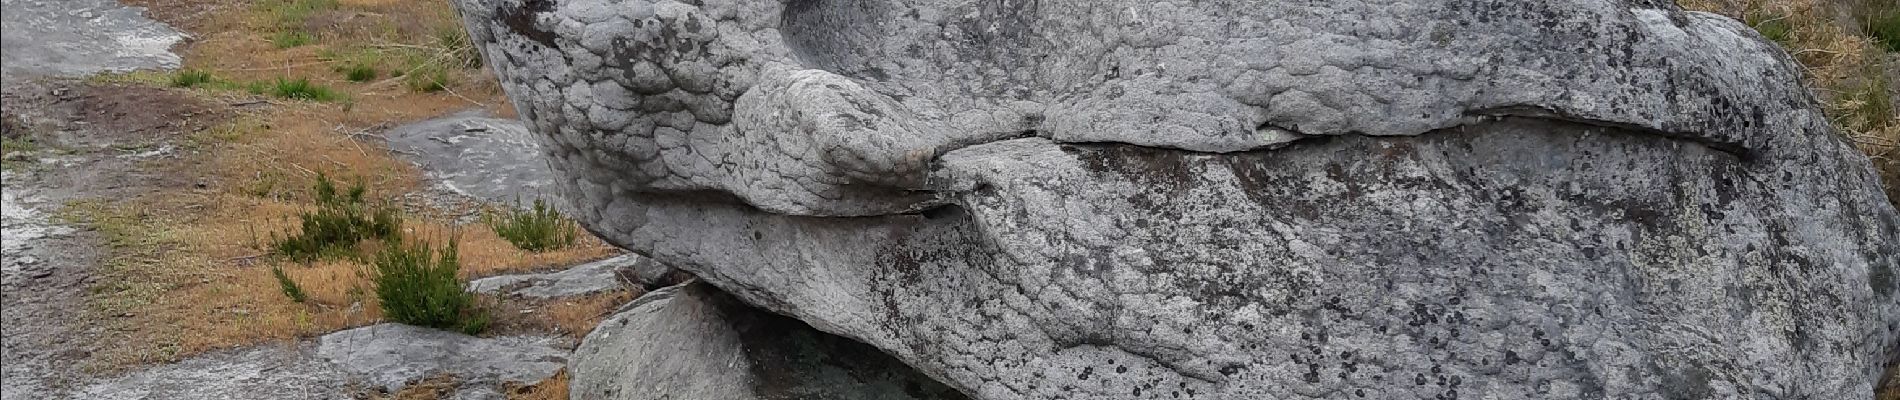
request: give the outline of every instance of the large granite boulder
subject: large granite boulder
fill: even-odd
[[[1397,0],[1378,2],[1071,0],[458,0],[471,32],[550,158],[585,226],[611,241],[689,271],[743,301],[868,344],[975,398],[1866,398],[1900,338],[1900,218],[1879,191],[1866,159],[1830,130],[1784,53],[1740,23],[1654,1]]]

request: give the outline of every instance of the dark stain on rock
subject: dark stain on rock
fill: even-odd
[[[540,14],[552,11],[554,7],[554,0],[525,0],[520,7],[510,8],[505,7],[498,9],[496,14],[501,17],[503,22],[512,32],[549,48],[555,47],[554,40],[556,36],[553,32],[542,29],[537,25],[536,18]]]

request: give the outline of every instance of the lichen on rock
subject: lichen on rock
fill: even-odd
[[[877,348],[973,398],[1600,398],[1867,397],[1900,338],[1900,218],[1879,191],[1867,160],[1833,133],[1784,54],[1740,23],[1654,1],[1523,2],[1498,0],[1276,1],[872,0],[459,0],[473,37],[549,155],[583,224],[612,242],[691,272],[742,301]]]

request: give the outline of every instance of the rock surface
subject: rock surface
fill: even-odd
[[[555,172],[586,226],[606,239],[691,272],[743,301],[874,346],[974,398],[1867,398],[1883,365],[1899,358],[1900,218],[1879,191],[1866,159],[1833,132],[1803,88],[1788,57],[1741,23],[1655,1],[1400,0],[1391,2],[831,0],[752,1],[458,0],[471,32],[524,118],[550,152]]]
[[[479,110],[473,110],[395,127],[384,133],[392,150],[409,158],[450,191],[487,203],[528,206],[537,198],[559,205],[567,204],[560,199],[543,152],[539,144],[519,121],[495,118]]]
[[[318,341],[317,354],[348,372],[365,377],[367,382],[393,392],[411,382],[443,374],[455,375],[463,385],[461,392],[477,393],[510,382],[533,385],[554,375],[566,362],[567,353],[556,348],[559,339],[550,337],[514,337],[480,338],[457,333],[393,323],[386,323],[327,334]]]
[[[0,72],[10,80],[36,76],[57,76],[80,77],[101,72],[117,72],[153,68],[176,68],[182,59],[168,49],[183,38],[183,34],[166,25],[143,17],[141,7],[129,7],[112,0],[6,0],[0,4],[0,51],[6,53],[6,61]]]
[[[873,347],[820,332],[800,322],[748,307],[699,282],[661,289],[640,298],[606,320],[583,341],[570,365],[570,394],[576,399],[628,400],[645,399],[795,399],[884,400],[965,399],[960,393],[913,371]]]
[[[318,359],[315,354],[314,345],[298,344],[290,346],[268,346],[203,355],[174,364],[160,366],[90,385],[73,398],[110,400],[152,399],[303,400],[332,399],[350,391],[351,377],[336,366]]]
[[[657,264],[643,257],[629,254],[586,263],[561,271],[537,274],[504,275],[477,279],[469,283],[468,290],[476,293],[508,295],[542,299],[581,296],[609,291],[633,282],[626,282],[620,277],[633,274],[637,265],[645,263]]]

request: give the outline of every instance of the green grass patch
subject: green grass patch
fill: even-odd
[[[1895,116],[1893,112],[1894,100],[1889,87],[1891,83],[1878,62],[1867,68],[1858,79],[1860,81],[1844,93],[1842,99],[1838,103],[1846,106],[1841,116],[1845,120],[1843,125],[1859,130],[1866,131],[1876,130],[1894,122]]]
[[[467,292],[458,275],[457,241],[449,239],[448,244],[437,251],[424,241],[411,244],[392,243],[376,256],[374,263],[376,293],[385,317],[395,322],[475,334],[485,329],[491,319],[488,313],[477,306],[474,294]]]
[[[564,248],[573,244],[577,237],[577,224],[562,215],[540,199],[536,199],[530,209],[523,209],[512,207],[500,213],[491,212],[484,215],[484,222],[498,235],[522,250],[537,252]]]
[[[38,150],[40,146],[31,137],[24,135],[20,135],[13,137],[0,137],[0,170],[10,170],[17,167],[19,163],[28,161],[30,154]]]
[[[1883,8],[1875,5],[1863,18],[1863,29],[1869,37],[1873,38],[1886,52],[1900,52],[1900,6],[1888,6]]]
[[[1794,25],[1787,16],[1759,10],[1755,10],[1744,13],[1744,23],[1752,27],[1762,35],[1772,41],[1785,45],[1792,42],[1794,30]]]
[[[439,27],[435,31],[434,39],[437,46],[447,53],[443,58],[448,59],[454,66],[462,68],[480,68],[482,64],[482,59],[470,41],[466,30],[460,24],[453,24]]]
[[[282,292],[289,298],[295,302],[302,303],[307,302],[307,296],[299,284],[298,284],[287,275],[281,267],[273,266],[272,272],[279,284]]]
[[[188,88],[195,87],[213,82],[213,76],[208,72],[188,69],[178,71],[173,74],[170,80],[171,86],[175,87]]]
[[[295,30],[285,30],[271,35],[269,39],[274,46],[280,49],[292,48],[311,44],[315,42],[315,37],[311,34]]]
[[[360,64],[353,64],[340,69],[346,79],[352,82],[366,82],[375,79],[378,75],[376,69],[370,65]]]
[[[412,91],[425,93],[442,91],[447,88],[450,78],[447,70],[437,64],[425,64],[403,76],[406,86]]]
[[[38,143],[29,137],[23,136],[18,137],[0,137],[0,155],[11,155],[15,153],[37,151],[39,148]]]
[[[308,78],[289,79],[279,78],[261,88],[271,95],[277,97],[296,100],[321,101],[325,102],[338,100],[343,98],[330,88],[310,82]],[[260,92],[255,85],[252,89],[253,93]]]
[[[360,181],[340,194],[333,181],[320,174],[313,188],[317,209],[299,214],[301,232],[274,239],[273,246],[277,254],[295,259],[308,261],[321,257],[333,257],[350,255],[361,241],[373,239],[389,242],[400,242],[401,217],[395,208],[368,204],[365,199],[366,189]]]

